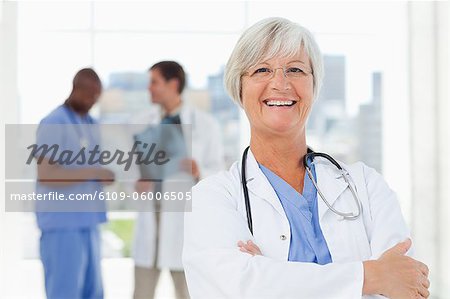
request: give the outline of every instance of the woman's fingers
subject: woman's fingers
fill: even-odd
[[[430,286],[430,282],[428,278],[424,277],[423,282],[422,280],[422,285],[426,288],[428,289]]]
[[[430,285],[430,281],[428,279],[425,275],[422,275],[419,281],[417,291],[420,296],[424,298],[428,298],[430,295],[429,291],[428,289]]]
[[[241,252],[248,253],[252,255],[255,255],[253,253],[249,251],[245,248],[243,247],[239,247],[239,249]]]
[[[239,250],[242,252],[250,254],[253,256],[256,255],[256,254],[257,253],[253,252],[245,247],[239,247]]]
[[[259,251],[255,250],[255,248],[247,244],[246,244],[242,247],[244,248],[248,251],[254,254],[257,254],[258,252]]]
[[[257,245],[250,240],[247,243],[247,244],[252,250],[252,252],[255,252],[257,254],[262,255],[261,251]]]
[[[421,262],[418,262],[418,265],[420,270],[423,274],[423,276],[424,274],[427,278],[429,274],[429,270],[428,266]]]
[[[420,295],[425,298],[428,298],[430,294],[427,288],[423,287],[420,287],[418,290]]]
[[[237,247],[243,247],[247,249],[247,250],[251,250],[255,247],[251,246],[251,245],[252,244],[248,243],[252,241],[247,241],[247,243],[246,243],[242,241],[238,241],[237,245],[239,246]]]
[[[238,243],[237,244],[240,250],[240,251],[248,253],[254,255],[262,255],[262,254],[259,248],[256,244],[249,240],[246,244],[242,241],[238,241]]]

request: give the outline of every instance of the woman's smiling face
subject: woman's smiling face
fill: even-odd
[[[311,110],[313,101],[313,89],[314,81],[309,58],[303,50],[293,57],[275,57],[260,63],[248,70],[242,77],[241,85],[242,89],[241,97],[243,107],[247,115],[252,129],[262,133],[266,133],[280,135],[301,130],[305,127],[307,119]]]

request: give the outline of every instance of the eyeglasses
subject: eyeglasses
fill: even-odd
[[[243,74],[249,76],[253,80],[260,82],[268,81],[274,78],[277,69],[282,69],[284,74],[285,78],[293,80],[304,78],[313,73],[309,68],[302,66],[290,66],[288,67],[284,66],[277,68],[261,67],[248,71]]]

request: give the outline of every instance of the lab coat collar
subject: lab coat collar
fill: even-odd
[[[192,125],[194,121],[193,118],[193,112],[194,114],[193,108],[189,105],[191,104],[186,103],[184,99],[182,99],[181,105],[174,110],[170,115],[171,116],[178,114],[180,115],[181,124],[183,125],[185,124]],[[160,119],[162,119],[166,113],[163,109],[160,109],[159,113],[160,115]]]
[[[167,116],[172,117],[177,115],[180,114],[183,108],[184,103],[182,101],[179,106],[174,109],[171,113],[167,113],[167,111],[162,108],[162,105],[160,111],[160,116],[162,120],[165,116]]]
[[[180,117],[182,124],[189,124],[191,123],[191,119],[190,115],[191,111],[190,107],[183,100],[181,106],[179,107],[179,111]]]
[[[250,192],[270,203],[280,214],[285,215],[285,213],[279,199],[270,183],[259,167],[259,166],[250,148],[248,152],[247,161],[247,185]],[[314,159],[317,180],[317,184],[332,207],[337,198],[344,192],[347,187],[347,185],[343,179],[340,171],[325,159],[319,157]],[[329,209],[318,193],[317,195],[319,211],[319,218],[320,220]],[[241,159],[239,166],[241,169],[242,161]]]
[[[179,109],[180,118],[182,127],[183,135],[185,139],[186,146],[187,152],[188,157],[193,157],[192,149],[195,132],[193,131],[197,128],[194,127],[195,120],[194,119],[195,115],[194,114],[194,110],[189,104],[184,102],[182,99],[182,103]]]

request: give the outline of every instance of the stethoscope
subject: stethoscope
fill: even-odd
[[[307,153],[303,159],[303,164],[309,177],[317,191],[319,195],[330,210],[334,213],[340,216],[344,220],[356,220],[361,214],[362,208],[362,204],[354,188],[350,183],[350,179],[349,175],[340,165],[337,161],[327,154],[323,153],[314,152],[308,146]],[[326,159],[339,169],[341,173],[351,192],[357,206],[358,210],[356,213],[352,212],[342,212],[335,209],[331,205],[327,200],[319,188],[316,181],[314,179],[311,169],[307,162],[309,160],[313,161],[314,157],[322,157]],[[246,163],[248,151],[250,147],[248,146],[244,151],[242,158],[241,176],[242,184],[244,195],[247,219],[249,230],[253,235],[253,226],[251,209],[246,177]]]

